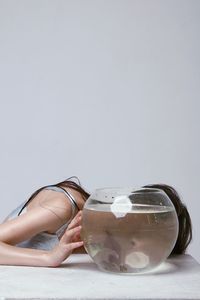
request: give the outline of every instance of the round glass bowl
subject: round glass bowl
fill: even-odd
[[[162,190],[153,188],[140,188],[136,190],[132,188],[101,188],[94,191],[87,200],[83,208],[81,237],[84,242],[84,247],[86,251],[97,265],[99,269],[103,271],[124,274],[146,273],[160,265],[170,254],[176,242],[178,234],[178,218],[173,204],[169,198]]]

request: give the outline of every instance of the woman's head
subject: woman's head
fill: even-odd
[[[157,188],[163,190],[167,195],[170,199],[175,207],[178,218],[179,224],[179,228],[178,237],[175,245],[170,255],[175,254],[181,254],[185,252],[185,251],[192,239],[192,224],[190,216],[186,206],[181,200],[176,190],[172,187],[168,185],[164,184],[148,184],[150,185],[146,185],[143,187],[153,188]]]
[[[91,195],[83,188],[82,187],[80,181],[77,176],[72,176],[63,181],[59,182],[55,184],[50,184],[51,186],[55,186],[63,188],[71,188],[79,192],[84,201],[88,200],[86,199]],[[44,189],[46,187],[50,185],[46,185],[38,189],[30,196],[25,205],[29,202],[35,197],[36,197],[38,193]],[[76,178],[78,180],[78,184],[74,181],[69,179]]]
[[[63,181],[56,183],[58,184],[54,184],[55,186],[62,187],[71,188],[75,190],[80,193],[84,201],[86,201],[90,195],[81,185],[80,181],[77,176],[73,176],[71,177],[70,177]],[[71,179],[72,178],[76,178],[78,182],[78,184],[75,182],[69,179]]]

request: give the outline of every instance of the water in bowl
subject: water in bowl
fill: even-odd
[[[87,252],[98,266],[101,270],[110,272],[121,273],[142,273],[150,271],[156,267],[167,258],[173,248],[177,238],[178,230],[177,217],[174,207],[169,207],[154,205],[150,205],[132,204],[132,210],[125,214],[117,214],[113,213],[109,204],[101,204],[99,205],[91,205],[83,210],[82,227],[81,236],[84,242],[84,246]]]

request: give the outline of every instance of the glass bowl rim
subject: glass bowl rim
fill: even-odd
[[[95,188],[93,192],[115,191],[124,191],[124,195],[131,194],[138,194],[142,192],[143,191],[148,190],[150,194],[151,193],[159,193],[163,194],[167,196],[167,195],[163,190],[159,188],[149,187],[139,187],[135,188],[130,186],[109,186],[111,187],[107,187]]]

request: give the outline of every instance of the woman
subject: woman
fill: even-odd
[[[22,265],[52,267],[57,267],[72,253],[86,253],[80,235],[82,215],[82,210],[85,202],[90,195],[81,185],[79,179],[75,176],[53,185],[44,186],[33,193],[29,199],[23,203],[10,213],[0,226],[0,264],[9,265]],[[172,187],[162,184],[155,184],[144,186],[150,188],[157,188],[161,189],[169,196],[175,207],[179,221],[179,232],[177,240],[171,254],[180,254],[184,253],[192,238],[192,226],[190,217],[186,207],[181,201],[177,193]],[[78,180],[78,184],[70,179],[74,177]]]

